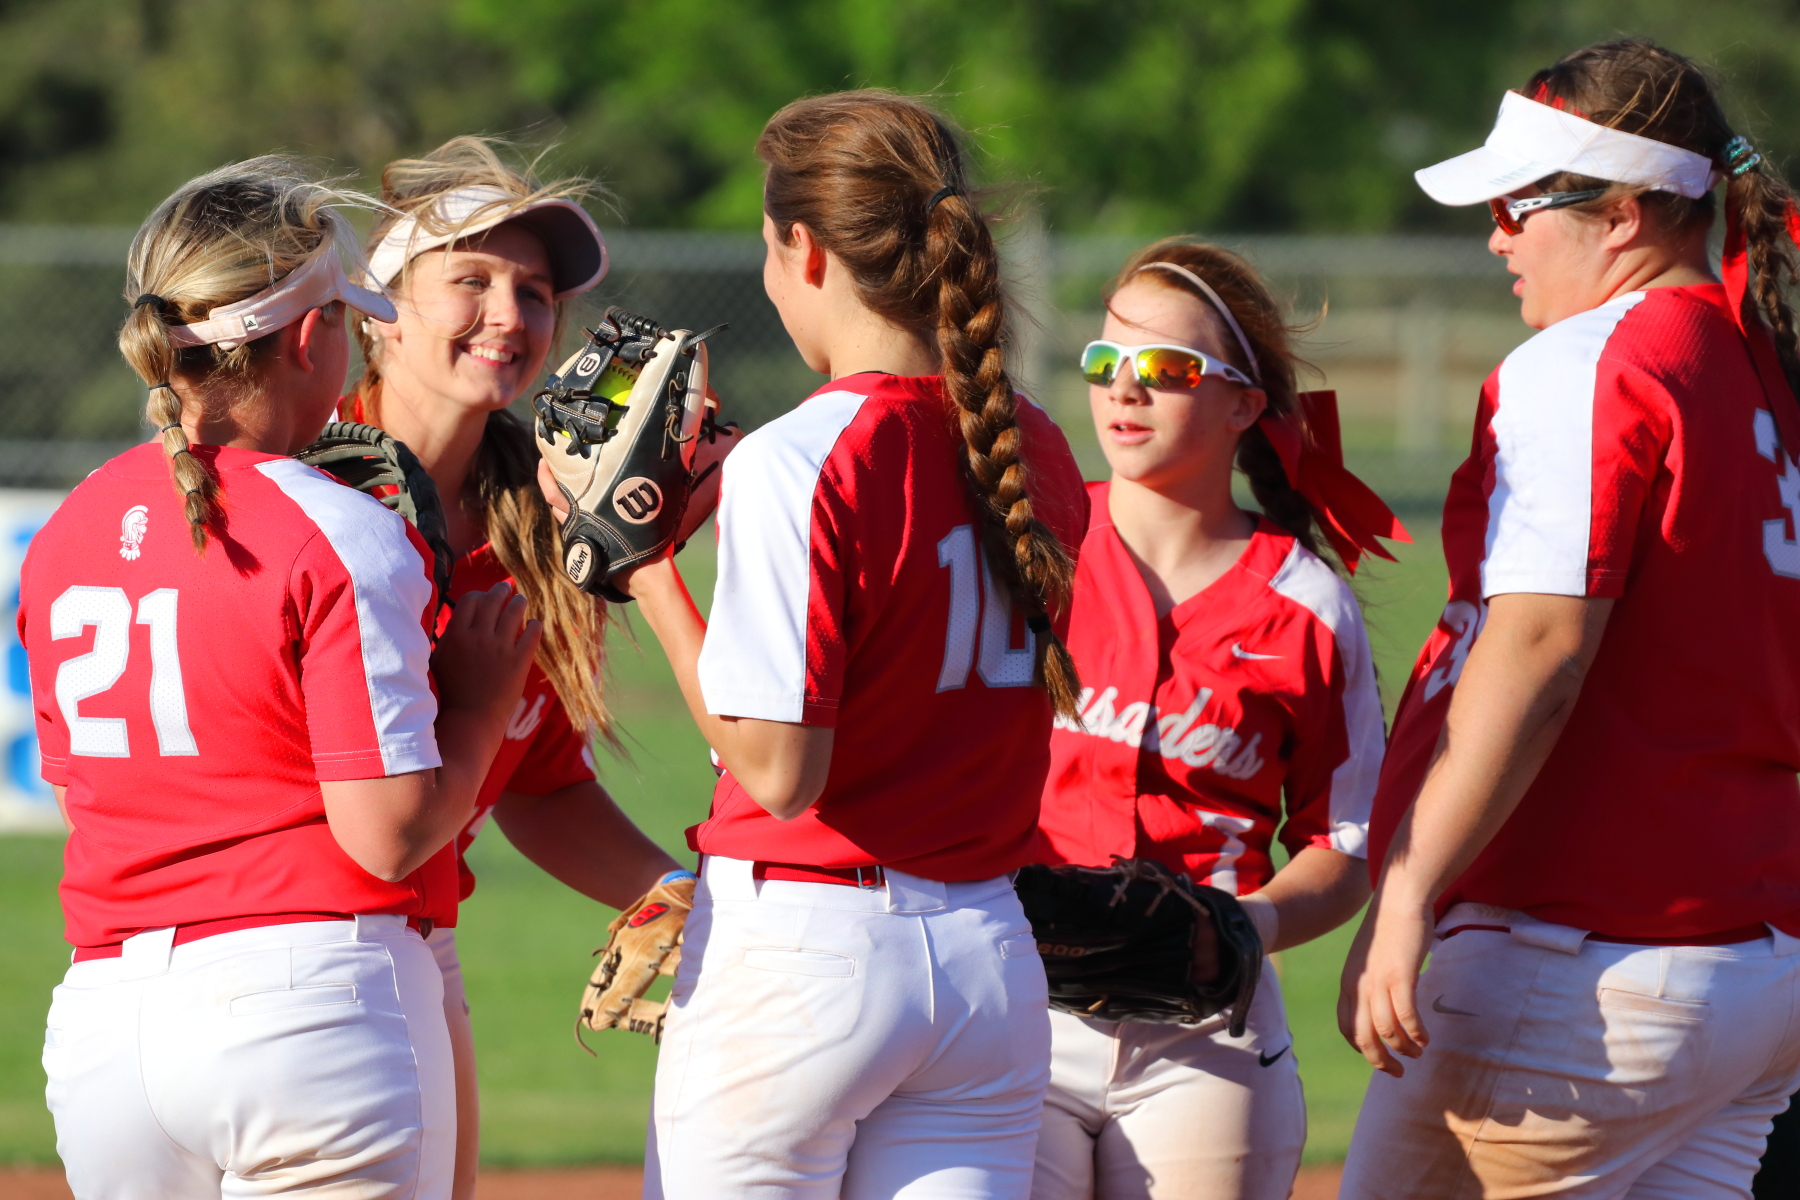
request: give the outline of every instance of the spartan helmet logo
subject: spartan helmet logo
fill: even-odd
[[[623,519],[633,524],[645,524],[654,520],[662,507],[663,499],[660,490],[654,482],[647,477],[630,477],[618,484],[613,493],[612,502],[615,509]]]
[[[147,532],[147,505],[136,505],[127,510],[121,522],[120,556],[128,561],[137,560],[141,554],[141,545]]]

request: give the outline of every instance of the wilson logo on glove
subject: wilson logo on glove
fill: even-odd
[[[634,524],[644,524],[653,520],[662,508],[662,495],[654,482],[644,477],[635,477],[620,483],[613,493],[613,505],[623,519]]]
[[[715,422],[716,401],[709,396],[706,339],[726,326],[696,335],[686,330],[668,330],[648,319],[612,306],[596,328],[587,331],[589,345],[573,355],[534,398],[538,447],[569,509],[561,529],[567,575],[579,588],[621,603],[630,599],[612,581],[687,537],[716,504],[717,482],[713,479],[706,506],[689,525],[690,498],[739,436],[736,427]]]

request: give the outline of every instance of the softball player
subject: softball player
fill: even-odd
[[[70,823],[62,896],[74,961],[51,1007],[43,1056],[60,1154],[80,1200],[309,1194],[448,1197],[454,1148],[453,1084],[439,973],[421,936],[457,888],[450,840],[467,820],[535,650],[537,632],[504,588],[467,597],[444,634],[436,690],[427,674],[432,597],[423,543],[396,513],[287,456],[318,436],[349,364],[343,304],[391,320],[387,301],[346,281],[338,252],[356,253],[347,224],[329,206],[344,201],[283,159],[256,159],[191,181],[155,211],[133,241],[122,352],[152,389],[148,415],[162,436],[109,462],[79,486],[34,540],[23,570],[19,624],[30,665],[44,768]]]
[[[1343,1178],[1344,1197],[1548,1195],[1708,1198],[1745,1196],[1771,1122],[1800,1080],[1800,629],[1791,617],[1800,601],[1800,412],[1789,384],[1800,362],[1778,280],[1796,264],[1790,190],[1726,124],[1707,79],[1691,61],[1647,43],[1623,40],[1577,51],[1505,97],[1487,147],[1419,172],[1419,183],[1440,203],[1490,203],[1497,227],[1489,246],[1507,261],[1526,323],[1542,331],[1509,356],[1482,387],[1471,456],[1454,477],[1443,521],[1451,600],[1418,661],[1401,704],[1372,818],[1372,862],[1384,863],[1371,911],[1345,972],[1340,1023],[1376,1067]],[[1727,222],[1722,286],[1711,273],[1706,239],[1721,179]],[[1753,265],[1756,303],[1743,305]]]
[[[1054,703],[1074,711],[1067,660],[1051,619],[1061,620],[1085,506],[1079,473],[1060,431],[1009,384],[1001,348],[1005,314],[993,241],[965,181],[957,138],[940,116],[890,92],[855,92],[799,101],[773,116],[757,145],[765,163],[766,288],[806,363],[832,380],[793,411],[750,434],[726,463],[719,521],[719,576],[709,626],[701,621],[669,559],[642,566],[627,582],[669,656],[693,713],[724,767],[709,819],[689,832],[704,861],[659,1062],[645,1195],[655,1197],[1027,1197],[1050,1045],[1043,968],[1007,873],[1029,860]]]
[[[1080,716],[1057,720],[1041,819],[1041,860],[1105,867],[1114,856],[1154,858],[1193,880],[1239,895],[1269,951],[1303,943],[1350,919],[1366,899],[1365,829],[1384,744],[1383,715],[1362,618],[1352,591],[1317,554],[1317,525],[1334,531],[1327,482],[1342,477],[1334,422],[1320,405],[1307,440],[1286,331],[1277,304],[1245,261],[1221,249],[1174,238],[1143,249],[1124,267],[1108,296],[1105,330],[1082,356],[1097,434],[1113,471],[1111,483],[1089,484],[1093,515],[1079,557],[1069,643],[1083,682]],[[1053,1065],[1032,1195],[1037,1200],[1204,1197],[1286,1200],[1307,1134],[1303,1095],[1276,975],[1265,971],[1243,1036],[1230,1037],[1223,1014],[1197,1026],[1100,1021],[1052,1011]],[[1266,516],[1245,512],[1232,500],[1233,463],[1247,475]],[[1269,855],[1277,828],[1293,860],[1276,875]],[[1290,480],[1278,447],[1305,446]],[[1373,533],[1405,536],[1391,517]],[[1352,568],[1361,545],[1343,549]]]
[[[466,900],[476,885],[464,855],[491,813],[514,845],[557,878],[602,903],[621,909],[680,866],[626,819],[597,781],[588,736],[611,728],[600,690],[605,609],[568,582],[561,570],[554,517],[535,485],[536,454],[528,430],[506,409],[537,381],[572,299],[597,285],[608,265],[604,240],[579,201],[585,190],[578,180],[545,185],[506,166],[491,140],[462,136],[421,158],[395,161],[384,170],[381,199],[391,209],[366,242],[371,278],[396,298],[395,320],[362,322],[363,375],[339,408],[347,418],[383,426],[416,452],[444,499],[455,560],[451,597],[505,583],[518,586],[547,632],[477,802],[476,814],[457,839],[460,897]],[[445,1007],[457,1063],[458,1129],[457,1200],[473,1196],[479,1145],[478,1099],[470,1018],[455,941],[455,904],[439,912],[429,941],[445,977]]]

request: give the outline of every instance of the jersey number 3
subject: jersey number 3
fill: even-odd
[[[985,558],[980,554],[972,525],[956,527],[937,544],[939,565],[950,570],[951,600],[947,627],[945,653],[936,689],[937,693],[964,687],[979,650],[979,672],[987,687],[1020,687],[1032,684],[1035,666],[1035,636],[1027,629],[1023,648],[1011,647],[1013,621],[1010,597],[995,587]]]
[[[131,603],[122,589],[116,587],[71,586],[56,599],[49,610],[52,640],[80,637],[88,626],[96,627],[91,651],[61,663],[55,681],[56,700],[69,731],[70,754],[94,757],[129,757],[130,751],[126,718],[81,717],[79,702],[110,690],[126,670],[130,649]],[[137,604],[136,623],[148,626],[151,662],[150,705],[161,756],[191,756],[199,754],[188,720],[177,637],[177,589],[163,588],[145,595]]]

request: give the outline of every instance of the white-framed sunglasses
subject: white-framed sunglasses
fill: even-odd
[[[1190,390],[1198,387],[1203,377],[1217,375],[1245,386],[1255,386],[1254,382],[1241,370],[1201,350],[1170,344],[1128,346],[1105,340],[1098,340],[1088,343],[1081,354],[1081,372],[1087,383],[1110,387],[1123,363],[1128,360],[1134,364],[1139,381],[1147,388],[1162,390]]]

